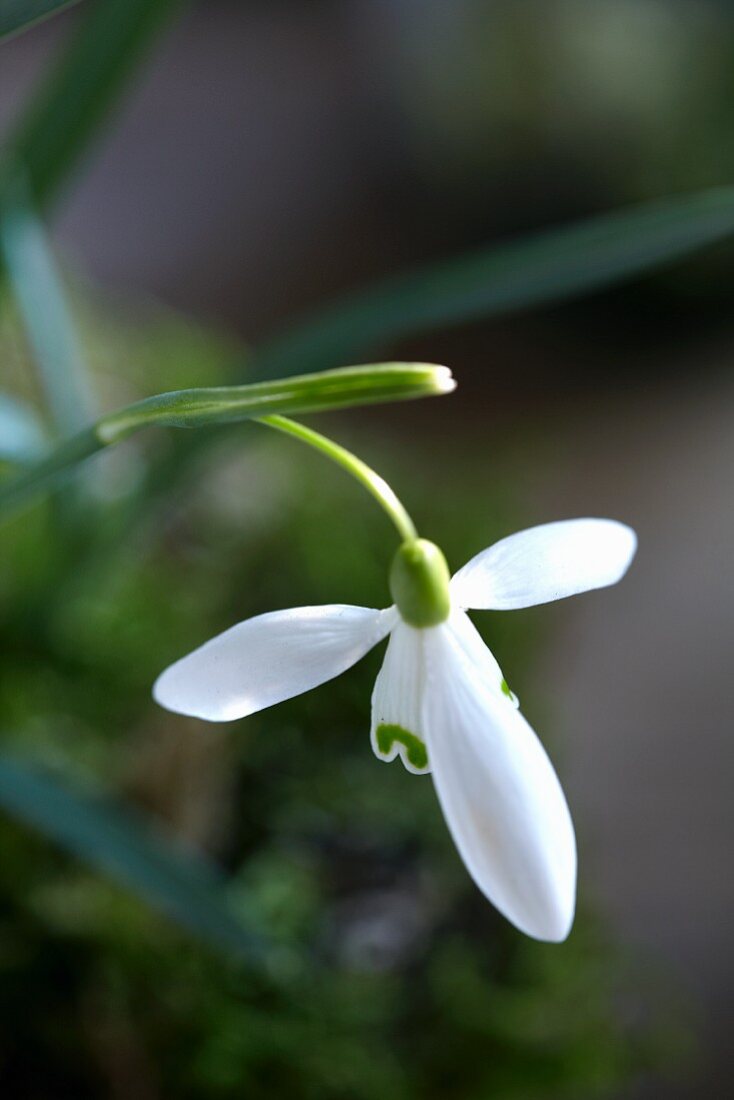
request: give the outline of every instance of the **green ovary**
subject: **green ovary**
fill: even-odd
[[[407,749],[407,757],[413,768],[424,770],[428,765],[428,757],[425,744],[415,735],[395,724],[380,724],[377,728],[376,736],[378,748],[382,754],[388,755],[396,741],[401,744]]]
[[[393,599],[404,622],[419,629],[435,626],[447,620],[450,612],[449,570],[444,555],[436,545],[425,539],[419,538],[406,541],[400,546],[392,562],[390,573],[390,588]]]

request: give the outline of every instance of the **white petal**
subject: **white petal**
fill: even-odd
[[[562,789],[544,749],[523,716],[508,702],[477,681],[476,662],[469,659],[449,625],[425,631],[426,685],[424,696],[424,723],[434,782],[444,816],[464,863],[480,889],[495,906],[522,931],[537,939],[558,942],[568,936],[575,908],[576,850],[572,823]]]
[[[509,699],[515,707],[519,706],[519,699],[510,689],[497,661],[466,613],[459,606],[452,608],[449,625],[457,642],[470,662],[474,664],[481,682],[497,695]]]
[[[260,615],[244,621],[215,637],[165,670],[156,681],[153,691],[156,701],[169,710],[214,721],[228,721],[243,717],[308,690],[344,672],[385,636],[397,620],[393,608],[383,611],[346,605],[325,605],[291,609]]]
[[[504,610],[533,606],[616,583],[624,575],[635,553],[637,541],[634,531],[625,525],[609,519],[575,519],[538,526],[505,538],[474,557],[455,575],[451,583],[452,596],[462,608]]]
[[[371,742],[373,750],[380,760],[390,762],[399,754],[405,768],[416,774],[431,771],[426,755],[421,709],[424,681],[423,632],[399,621],[392,632],[381,670],[377,678],[372,697]]]

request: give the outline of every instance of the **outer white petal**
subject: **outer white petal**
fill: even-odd
[[[156,701],[169,710],[214,721],[228,721],[243,717],[306,691],[344,672],[385,636],[396,622],[394,609],[382,611],[346,605],[325,605],[291,609],[265,614],[243,621],[212,639],[165,670],[156,681],[153,691]]]
[[[564,940],[571,927],[575,907],[576,849],[572,823],[562,789],[543,747],[521,714],[507,701],[478,682],[476,666],[460,645],[450,624],[425,632],[426,684],[424,695],[424,722],[433,778],[444,816],[464,863],[480,889],[497,908],[522,931],[535,938],[554,942]]]
[[[413,773],[422,774],[431,770],[429,764],[424,762],[425,736],[423,729],[422,707],[425,667],[423,652],[424,632],[399,621],[391,634],[382,667],[376,681],[372,697],[371,742],[373,750],[380,760],[391,762],[399,755],[405,767]]]
[[[607,519],[575,519],[538,526],[509,536],[478,554],[456,573],[451,583],[452,596],[460,606],[467,608],[507,610],[540,604],[616,583],[625,573],[635,553],[637,541],[634,531],[622,523]]]

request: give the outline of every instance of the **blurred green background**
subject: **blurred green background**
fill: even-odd
[[[495,539],[524,526],[573,515],[612,515],[638,528],[641,554],[624,586],[560,606],[476,618],[558,767],[580,835],[580,912],[570,940],[559,947],[530,942],[502,921],[473,888],[449,840],[429,781],[377,763],[368,747],[369,698],[381,653],[319,690],[231,726],[213,727],[156,709],[149,688],[163,666],[238,619],[284,606],[339,601],[383,607],[394,537],[382,515],[340,472],[258,427],[144,435],[87,466],[76,479],[4,523],[0,535],[0,1086],[8,1097],[250,1097],[672,1100],[728,1094],[731,1083],[731,811],[732,471],[731,291],[734,202],[722,191],[720,227],[707,232],[681,207],[683,246],[656,253],[643,217],[621,280],[604,286],[611,246],[599,241],[581,253],[574,291],[558,302],[560,240],[536,260],[524,252],[510,305],[474,303],[405,323],[397,287],[372,305],[370,326],[343,324],[337,339],[287,340],[295,318],[375,280],[625,206],[729,184],[734,166],[734,8],[725,3],[654,0],[223,2],[87,1],[0,44],[0,211],[7,268],[0,322],[0,387],[61,436],[102,413],[157,392],[390,357],[448,363],[460,383],[452,397],[313,419],[383,473],[454,568]],[[7,231],[15,225],[18,169],[28,201],[42,213],[73,328],[66,355],[39,357],[37,335],[51,312],[31,269],[31,328]],[[21,432],[26,458],[40,448],[36,420],[0,418],[0,448]],[[10,30],[22,0],[0,6],[0,31]]]

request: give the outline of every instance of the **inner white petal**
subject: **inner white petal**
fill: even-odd
[[[515,707],[520,706],[517,696],[511,691],[498,663],[467,614],[459,607],[453,606],[447,627],[453,635],[456,642],[469,661],[475,668],[480,681],[493,692],[509,699]]]
[[[419,630],[399,621],[391,634],[382,667],[376,681],[372,697],[371,742],[373,750],[380,760],[389,762],[399,756],[407,770],[422,775],[430,770],[430,763],[427,757],[422,717],[422,703],[425,665],[423,651],[425,630]]]

